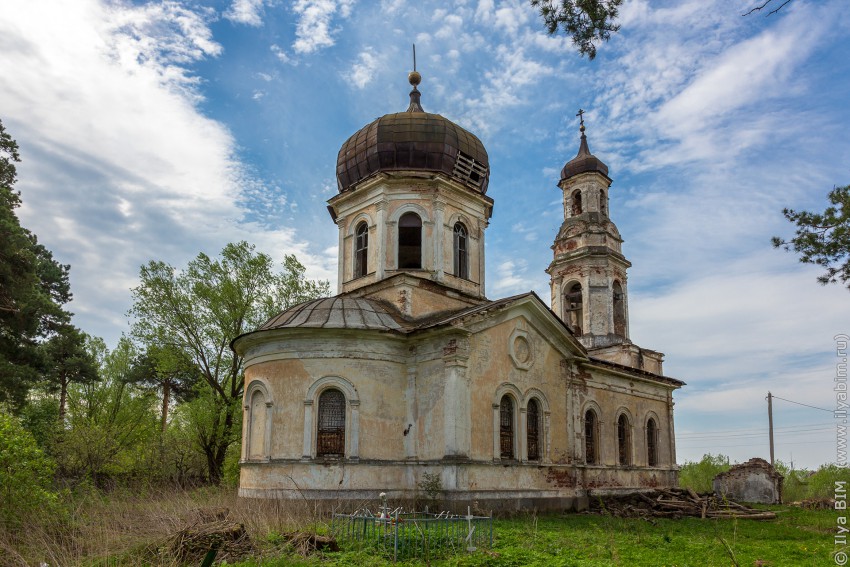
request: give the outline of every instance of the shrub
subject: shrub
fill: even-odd
[[[716,475],[729,470],[730,466],[728,457],[720,454],[714,456],[710,454],[705,454],[699,462],[687,462],[680,467],[679,478],[679,486],[685,488],[690,488],[698,492],[713,492],[713,480]]]
[[[818,499],[833,498],[835,495],[836,482],[841,481],[845,482],[845,490],[850,489],[850,469],[833,464],[826,464],[819,467],[808,479],[808,493],[807,497],[811,499]]]
[[[52,478],[55,466],[39,447],[34,437],[12,416],[0,411],[0,524],[12,527],[22,522],[28,515],[38,512],[48,512],[57,508],[58,496],[52,485]]]

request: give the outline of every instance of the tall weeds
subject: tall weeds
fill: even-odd
[[[290,531],[309,524],[317,527],[321,517],[319,511],[300,502],[273,500],[252,500],[238,498],[234,488],[209,487],[190,490],[171,488],[144,487],[133,489],[120,489],[106,493],[92,488],[78,490],[65,501],[65,514],[33,514],[21,519],[20,528],[12,530],[0,525],[0,567],[24,566],[43,563],[52,566],[90,565],[108,561],[110,565],[130,567],[153,564],[162,565],[177,564],[165,552],[166,543],[171,535],[195,520],[202,511],[212,509],[222,514],[226,508],[228,520],[243,524],[253,540],[261,544],[269,540],[269,535]]]

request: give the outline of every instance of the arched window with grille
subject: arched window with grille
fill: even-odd
[[[631,465],[631,430],[628,418],[625,414],[621,414],[618,419],[617,424],[618,452],[618,465]]]
[[[500,422],[500,455],[501,459],[515,459],[514,442],[514,406],[513,399],[508,395],[504,395],[501,400],[499,410]]]
[[[354,273],[354,278],[359,278],[365,276],[368,272],[368,226],[365,221],[358,224],[355,233]]]
[[[338,389],[327,389],[318,397],[317,456],[328,456],[343,457],[345,452],[346,406],[345,395]]]
[[[585,460],[586,464],[597,464],[598,460],[598,441],[597,434],[598,420],[595,412],[591,408],[585,412],[584,427],[585,449]]]
[[[539,461],[541,457],[541,435],[542,431],[540,406],[536,399],[532,399],[528,401],[526,412],[527,428],[527,459],[530,461]]]
[[[460,278],[469,279],[468,259],[468,233],[466,228],[461,222],[457,222],[454,227],[454,239],[453,243],[454,257],[454,275]]]
[[[657,425],[654,419],[650,418],[647,423],[646,430],[647,462],[648,466],[657,466],[658,462],[657,446],[658,432]]]
[[[422,269],[422,222],[419,216],[411,211],[401,216],[398,223],[398,269]]]

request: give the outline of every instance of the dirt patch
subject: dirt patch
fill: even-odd
[[[339,550],[339,546],[333,537],[303,532],[293,532],[282,535],[288,542],[288,544],[294,548],[296,552],[305,557],[319,551],[335,552]]]

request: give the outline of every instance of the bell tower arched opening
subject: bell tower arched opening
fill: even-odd
[[[583,307],[583,293],[581,284],[576,282],[569,286],[568,290],[564,297],[564,320],[575,335],[582,335],[582,329],[584,312]]]
[[[625,297],[622,286],[619,281],[614,280],[612,288],[613,292],[613,312],[614,334],[621,337],[626,337],[626,316]]]

